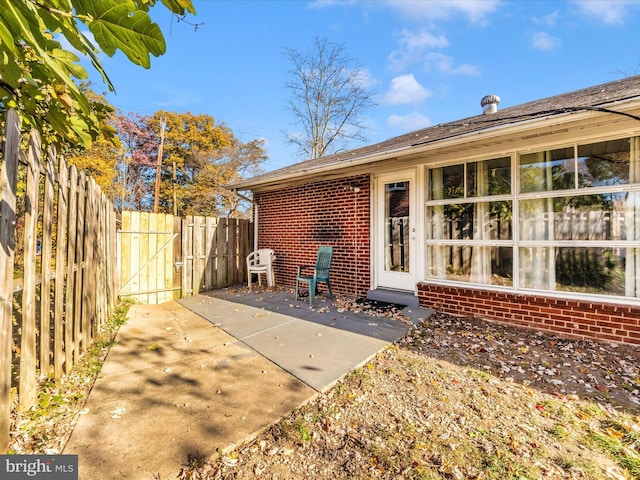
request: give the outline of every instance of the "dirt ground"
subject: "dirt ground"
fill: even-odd
[[[478,320],[435,314],[406,337],[390,347],[328,392],[284,419],[250,444],[221,456],[211,464],[195,458],[180,473],[179,478],[205,479],[398,479],[640,479],[640,351],[637,347],[561,339],[555,336],[493,324]]]
[[[640,479],[640,351],[639,347],[562,339],[556,336],[465,318],[458,318],[436,313],[329,391],[284,418],[250,443],[211,459],[193,457],[175,474],[177,479],[399,479]],[[15,453],[57,452],[73,427],[74,410],[82,408],[80,389],[88,382],[77,379],[75,383],[49,394],[63,398],[59,414],[48,408],[47,415],[15,418]],[[399,313],[370,311],[371,316],[390,315],[403,322]],[[339,308],[363,308],[342,298]]]

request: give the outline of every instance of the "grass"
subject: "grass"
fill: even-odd
[[[602,450],[612,457],[616,459],[617,463],[622,467],[634,478],[640,478],[640,431],[636,430],[632,430],[630,425],[624,423],[616,420],[606,420],[601,422],[600,426],[589,433],[589,438]]]
[[[54,449],[61,451],[74,423],[73,419],[84,403],[92,386],[99,374],[109,349],[115,344],[115,335],[120,327],[126,322],[130,303],[125,302],[118,305],[89,348],[81,357],[70,373],[57,380],[50,374],[44,377],[38,386],[38,395],[36,403],[31,409],[23,413],[13,412],[12,417],[13,442],[8,453],[14,454],[41,453],[55,445]]]
[[[604,406],[596,402],[554,395],[511,381],[505,381],[485,371],[446,362],[402,348],[392,346],[368,363],[348,375],[330,391],[282,419],[274,435],[261,438],[264,447],[237,451],[238,463],[231,471],[222,467],[221,473],[233,471],[234,479],[250,478],[256,465],[270,473],[283,471],[285,464],[278,456],[265,456],[260,449],[292,452],[286,456],[286,478],[300,479],[313,470],[317,479],[360,478],[452,480],[470,479],[497,480],[537,480],[543,478],[578,478],[590,480],[610,479],[607,472],[615,466],[629,479],[640,479],[640,417]]]

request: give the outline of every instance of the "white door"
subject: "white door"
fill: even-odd
[[[414,291],[416,284],[415,266],[416,248],[416,236],[415,205],[416,193],[415,170],[379,176],[376,185],[376,230],[375,234],[376,256],[376,276],[378,288],[387,288],[399,290]]]

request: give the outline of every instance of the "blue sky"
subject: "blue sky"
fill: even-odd
[[[102,60],[117,92],[108,95],[109,102],[123,111],[149,115],[159,110],[208,114],[231,128],[240,140],[265,139],[269,160],[262,167],[267,172],[301,160],[295,147],[286,145],[282,131],[296,131],[295,120],[285,108],[290,96],[285,86],[291,65],[283,52],[286,47],[309,51],[316,36],[342,45],[366,72],[369,89],[375,91],[377,106],[366,113],[367,143],[373,143],[420,128],[481,114],[480,99],[491,92],[500,96],[502,108],[630,76],[640,74],[640,1],[572,1],[424,0],[420,1],[382,0],[252,1],[194,0],[197,15],[179,23],[159,7],[151,14],[164,32],[167,42],[167,54],[153,59],[149,71],[129,63],[122,54]],[[105,89],[95,81],[95,90]],[[355,142],[349,148],[363,145]]]

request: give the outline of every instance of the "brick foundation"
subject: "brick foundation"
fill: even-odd
[[[528,295],[469,288],[437,285],[423,282],[418,284],[418,294],[420,305],[446,313],[459,316],[470,316],[562,335],[566,337],[607,341],[640,345],[640,307],[533,295]]]
[[[329,245],[335,247],[331,269],[331,283],[333,292],[364,297],[370,285],[370,181],[368,175],[356,176],[311,183],[270,192],[255,192],[254,198],[258,206],[258,228],[259,248],[273,248],[277,257],[274,268],[277,285],[295,286],[298,265],[311,265],[315,263],[318,245]],[[358,192],[354,191],[354,186],[359,188]]]

